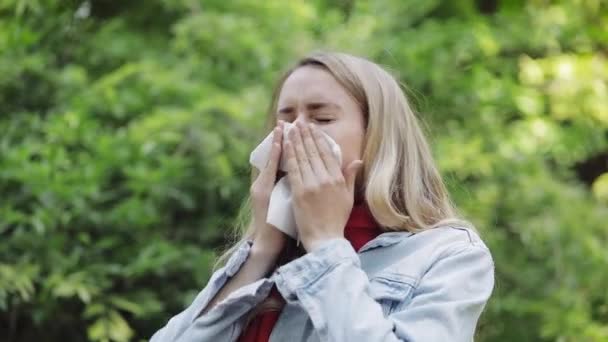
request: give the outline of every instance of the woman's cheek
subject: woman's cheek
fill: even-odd
[[[352,162],[355,158],[352,153],[352,151],[351,147],[346,144],[340,144],[341,151],[342,163],[341,168],[343,169]]]

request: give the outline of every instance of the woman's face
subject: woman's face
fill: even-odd
[[[342,165],[343,169],[353,161],[361,158],[364,140],[365,123],[362,111],[357,103],[337,81],[330,73],[319,67],[311,66],[302,66],[292,72],[285,81],[281,89],[277,104],[277,120],[282,120],[293,123],[300,121],[307,123],[312,122],[336,141],[340,146],[342,153]]]

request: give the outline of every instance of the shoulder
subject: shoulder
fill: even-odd
[[[462,270],[483,268],[493,272],[494,262],[490,250],[475,229],[471,227],[452,225],[445,225],[412,234],[404,234],[403,239],[384,254],[387,260],[383,264],[390,269],[419,279],[425,276],[433,269],[444,264],[449,264]]]
[[[466,249],[477,249],[477,248],[485,250],[489,253],[489,249],[475,228],[458,225],[444,225],[425,230],[414,234],[410,236],[409,241],[410,244],[418,245],[422,248],[431,246],[434,250],[441,250],[445,252]]]
[[[476,230],[470,227],[452,226],[445,226],[431,229],[412,235],[413,241],[419,238],[419,244],[426,247],[419,249],[423,252],[418,256],[424,260],[418,269],[419,285],[416,293],[425,293],[440,289],[454,298],[477,298],[479,303],[485,303],[490,296],[494,287],[495,267],[493,258],[490,251]],[[412,261],[408,260],[405,265]]]
[[[447,258],[460,257],[462,266],[478,264],[486,264],[494,266],[493,259],[490,250],[482,239],[478,232],[472,227],[453,225],[446,225],[427,230],[412,236],[413,240],[419,239],[419,243],[426,245],[428,249],[434,251],[431,260],[438,261]]]

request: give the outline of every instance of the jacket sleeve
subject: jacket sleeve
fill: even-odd
[[[244,242],[230,257],[225,266],[214,272],[206,286],[196,297],[189,307],[169,320],[167,324],[151,337],[150,342],[187,341],[231,341],[236,338],[235,334],[239,333],[242,316],[257,304],[267,297],[274,283],[266,277],[240,288],[218,303],[204,315],[200,315],[201,312],[229,279],[236,274],[247,259],[253,242],[249,240]]]
[[[381,305],[370,296],[369,278],[360,267],[358,255],[346,239],[339,238],[327,241],[311,252],[279,268],[275,273],[277,288],[287,301],[298,301],[308,313],[321,341],[367,341],[371,342],[390,341],[428,342],[451,341],[461,342],[472,341],[478,319],[492,291],[494,283],[494,265],[490,254],[485,246],[469,243],[455,246],[447,251],[436,261],[422,278],[410,301],[403,301],[396,311],[385,317]]]

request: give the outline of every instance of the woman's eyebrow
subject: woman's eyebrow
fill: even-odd
[[[341,107],[340,106],[334,103],[326,102],[315,102],[307,104],[306,108],[309,110],[313,111],[315,110],[327,108],[339,109]]]

